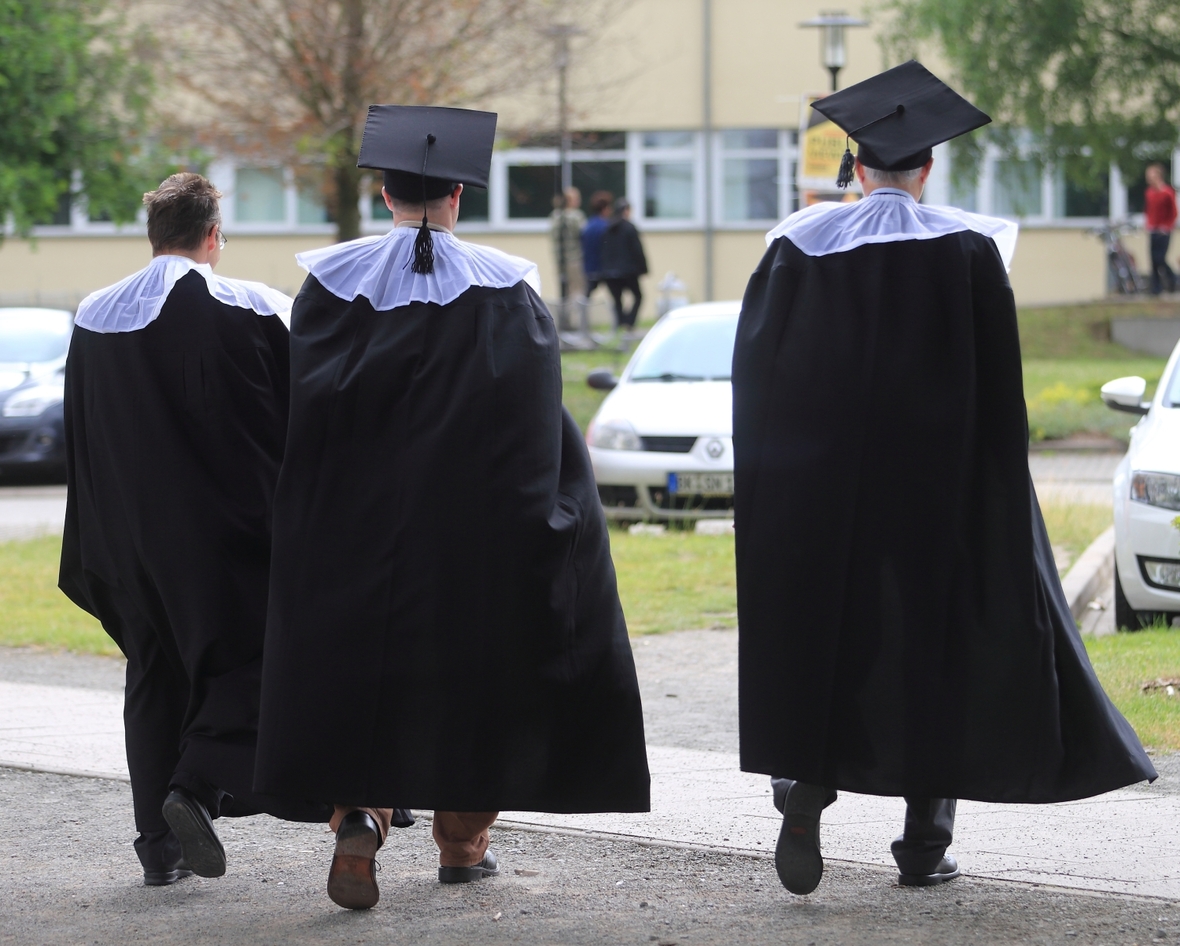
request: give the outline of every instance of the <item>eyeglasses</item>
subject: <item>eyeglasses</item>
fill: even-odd
[[[218,249],[223,250],[228,241],[228,239],[223,232],[219,228],[217,232]]]

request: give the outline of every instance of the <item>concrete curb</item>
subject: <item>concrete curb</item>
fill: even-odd
[[[1071,612],[1076,621],[1082,617],[1091,601],[1095,599],[1112,579],[1115,566],[1115,533],[1112,525],[1094,540],[1077,560],[1062,580],[1062,585]]]

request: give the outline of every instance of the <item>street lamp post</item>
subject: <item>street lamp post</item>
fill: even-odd
[[[556,42],[555,64],[558,71],[558,120],[559,142],[559,172],[555,180],[555,197],[564,195],[564,191],[572,185],[572,173],[569,160],[570,140],[568,125],[567,75],[569,63],[569,52],[570,38],[581,34],[585,31],[570,24],[555,24],[542,31]],[[567,265],[566,231],[564,213],[564,203],[558,204],[554,201],[562,215],[559,219],[558,242],[560,292],[563,312],[563,322],[569,320],[565,310],[569,294],[569,283]]]
[[[820,29],[821,62],[831,75],[831,91],[835,92],[838,88],[838,74],[846,63],[845,28],[869,26],[868,22],[851,16],[844,11],[829,11],[821,13],[818,17],[799,23],[800,27]]]

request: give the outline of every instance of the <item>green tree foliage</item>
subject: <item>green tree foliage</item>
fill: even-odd
[[[1041,157],[1062,166],[1076,182],[1115,161],[1127,173],[1136,173],[1143,159],[1170,154],[1180,127],[1180,9],[1174,0],[886,0],[885,7],[894,13],[885,44],[894,57],[912,55],[932,40],[953,71],[953,80],[997,121],[987,136],[1014,151],[1019,142],[1009,129],[1022,129],[1033,138]],[[978,149],[982,136],[968,136]]]
[[[138,46],[143,37],[129,30],[106,0],[0,0],[0,221],[11,215],[18,233],[26,233],[33,224],[50,221],[68,199],[73,174],[77,173],[92,216],[123,222],[133,219],[145,188],[154,182],[156,168],[147,169],[143,154],[143,122],[152,87],[150,71]]]

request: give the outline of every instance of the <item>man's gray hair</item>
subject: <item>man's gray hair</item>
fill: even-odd
[[[918,179],[922,171],[921,167],[909,170],[895,171],[890,171],[871,168],[862,164],[866,179],[879,186],[894,187],[903,189],[909,184]]]

